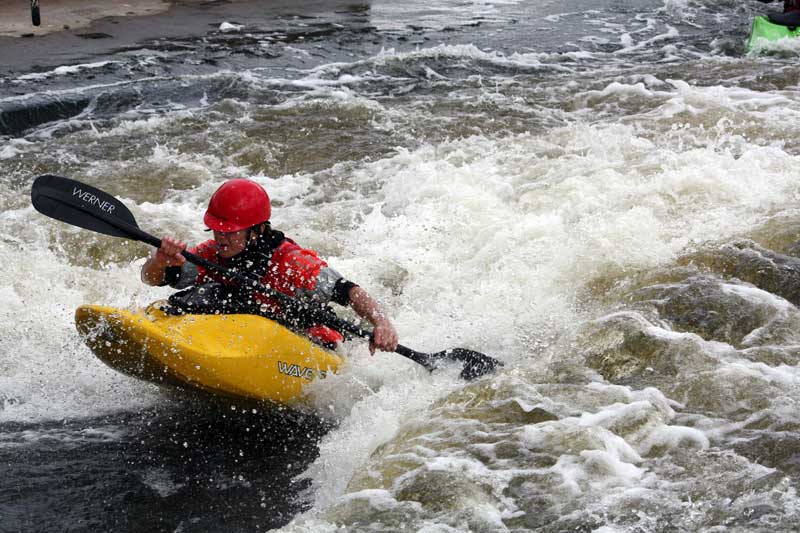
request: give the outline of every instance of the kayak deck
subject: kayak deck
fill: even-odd
[[[82,338],[97,357],[113,369],[134,377],[165,386],[189,386],[221,395],[271,401],[288,405],[302,398],[305,385],[329,372],[336,372],[343,362],[341,357],[316,345],[309,340],[268,319],[254,315],[168,315],[153,305],[139,313],[109,307],[85,305],[75,311],[76,326]]]

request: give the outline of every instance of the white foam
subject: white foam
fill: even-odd
[[[62,76],[77,73],[84,70],[89,70],[101,68],[113,64],[119,64],[119,61],[102,61],[100,62],[63,66],[58,67],[50,71],[39,73],[26,74],[19,77],[16,79],[26,81],[44,79],[55,76]]]
[[[777,53],[781,54],[794,56],[800,53],[800,39],[792,37],[780,38],[782,39],[770,40],[760,38],[755,40],[751,49],[748,55],[755,56],[762,54],[773,54]]]
[[[662,426],[650,433],[641,445],[641,449],[644,454],[649,453],[653,448],[658,447],[665,448],[670,450],[693,445],[702,450],[707,449],[710,445],[710,441],[706,434],[698,429],[679,426]]]
[[[36,150],[34,143],[24,139],[10,139],[7,144],[0,147],[0,160],[5,159],[10,159],[16,157],[17,155],[25,153],[30,150]]]
[[[157,397],[155,389],[120,375],[100,363],[79,340],[74,329],[73,313],[83,303],[98,302],[125,307],[130,306],[130,297],[137,291],[131,286],[136,277],[135,269],[112,270],[100,275],[94,270],[70,266],[47,252],[28,249],[23,252],[13,251],[0,244],[0,249],[10,261],[0,266],[0,278],[9,283],[0,316],[4,323],[16,325],[0,341],[3,370],[0,383],[4,404],[0,412],[0,421],[33,421],[99,415],[110,411],[131,409],[151,405]]]
[[[235,24],[227,22],[222,22],[219,27],[219,30],[223,32],[239,32],[245,26],[240,24]]]
[[[0,282],[3,304],[0,308],[0,321],[12,325],[0,339],[0,403],[0,421],[26,421],[95,416],[112,411],[133,409],[151,405],[159,396],[154,387],[123,376],[106,367],[81,342],[74,328],[74,311],[80,304],[97,303],[126,308],[154,300],[156,294],[163,291],[145,289],[138,278],[138,265],[111,266],[97,270],[72,264],[65,260],[62,239],[73,236],[94,238],[83,230],[44,218],[31,207],[20,209],[6,209],[0,216],[5,233],[18,239],[0,239],[0,252],[7,259],[0,264]],[[61,239],[52,239],[57,231]]]
[[[160,497],[165,498],[178,492],[184,484],[175,482],[172,477],[169,471],[155,468],[150,468],[140,474],[142,482],[147,486],[155,491]]]
[[[418,413],[435,398],[456,386],[452,379],[445,374],[429,378],[408,364],[399,364],[406,369],[399,371],[396,356],[382,354],[361,363],[326,382],[316,384],[315,394],[318,407],[325,403],[345,401],[345,405],[331,408],[332,414],[346,415],[339,428],[324,438],[320,445],[321,456],[310,469],[309,473],[313,478],[316,486],[315,497],[317,506],[323,508],[333,503],[344,490],[356,470],[375,448],[392,438],[405,420],[413,420]],[[380,384],[387,376],[392,382]],[[366,383],[372,382],[375,388],[370,388]]]

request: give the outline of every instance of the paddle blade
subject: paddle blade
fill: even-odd
[[[460,362],[464,365],[460,374],[460,378],[470,381],[487,374],[494,372],[498,367],[502,367],[503,363],[496,359],[476,351],[464,348],[455,348],[432,354],[436,358],[442,358]]]
[[[414,351],[409,348],[402,345],[398,345],[395,351],[399,354],[410,359],[423,366],[430,371],[437,369],[437,362],[442,359],[459,362],[464,365],[460,377],[466,380],[472,380],[484,375],[492,372],[498,367],[503,366],[502,362],[489,356],[473,350],[462,348],[455,348],[431,354]]]
[[[429,356],[429,361],[434,361],[438,359],[446,359],[452,361],[456,361],[464,365],[461,371],[461,379],[472,380],[493,372],[504,364],[493,357],[465,348],[452,348],[441,352],[437,352]]]
[[[36,178],[31,189],[31,200],[35,209],[45,215],[60,221],[99,233],[118,237],[133,238],[130,227],[138,227],[132,214],[124,204],[114,197],[96,188],[74,180],[54,175],[43,175]]]

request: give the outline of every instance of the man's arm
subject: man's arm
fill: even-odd
[[[383,351],[392,352],[397,348],[398,342],[398,335],[389,318],[378,303],[368,293],[358,286],[353,286],[349,292],[350,305],[358,315],[367,320],[373,325],[373,339],[370,343],[370,352],[373,354],[376,348]]]

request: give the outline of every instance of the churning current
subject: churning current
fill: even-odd
[[[69,32],[30,39],[29,62],[20,41],[3,40],[0,95],[0,531],[428,531],[783,531],[800,529],[800,111],[799,42],[782,42],[747,56],[744,46],[753,17],[781,7],[754,1],[669,0],[545,1],[523,0],[376,0],[369,2],[240,2],[181,5],[152,19],[124,18],[78,37]],[[85,302],[136,309],[171,293],[141,284],[138,271],[150,250],[141,244],[94,233],[43,217],[29,203],[33,178],[50,173],[83,181],[121,198],[144,230],[195,243],[207,239],[201,220],[209,196],[226,178],[247,177],[262,184],[273,198],[273,223],[379,298],[393,318],[403,344],[428,352],[464,345],[504,361],[501,371],[467,384],[450,365],[431,373],[396,354],[370,355],[364,342],[348,341],[344,371],[312,384],[307,410],[279,412],[166,392],[108,369],[83,345],[74,327],[73,311]]]

